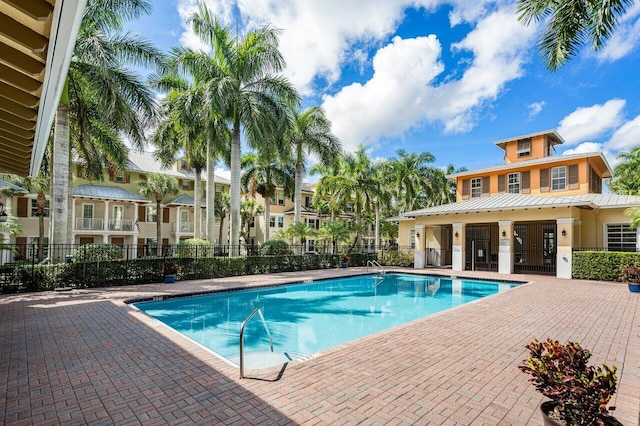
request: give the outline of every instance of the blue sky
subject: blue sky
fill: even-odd
[[[497,140],[555,128],[567,142],[557,153],[603,151],[614,167],[617,153],[640,144],[640,4],[636,2],[623,18],[616,34],[599,53],[586,48],[561,71],[550,73],[543,66],[535,46],[541,28],[534,26],[525,27],[516,21],[515,1],[362,0],[207,0],[209,7],[220,20],[235,27],[236,17],[240,17],[241,29],[269,23],[281,30],[281,49],[287,63],[285,74],[303,95],[304,106],[322,105],[345,149],[352,151],[361,143],[365,144],[372,158],[390,158],[400,147],[412,152],[428,151],[436,156],[436,166],[454,165],[473,169],[502,163],[502,151],[492,143]],[[153,14],[133,23],[129,27],[166,50],[178,44],[198,49],[203,46],[186,25],[187,18],[197,7],[196,0],[153,0]]]

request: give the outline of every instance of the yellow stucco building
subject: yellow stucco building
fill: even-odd
[[[498,141],[494,144],[504,151],[504,163],[496,166],[453,174],[448,177],[456,182],[457,194],[455,203],[406,212],[392,219],[399,222],[399,245],[411,247],[414,251],[415,268],[450,265],[453,270],[488,270],[503,273],[547,273],[562,278],[571,278],[572,253],[575,249],[588,248],[628,251],[640,250],[638,231],[629,228],[630,218],[623,213],[628,207],[640,206],[640,197],[603,194],[602,180],[612,176],[611,169],[602,153],[554,155],[554,147],[565,142],[556,131],[551,130]]]

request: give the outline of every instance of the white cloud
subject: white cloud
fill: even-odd
[[[575,147],[576,148],[569,149],[563,152],[562,155],[578,154],[583,153],[588,153],[599,152],[603,151],[603,144],[594,142],[584,142]]]
[[[637,47],[640,41],[640,3],[636,2],[620,20],[616,30],[600,51],[596,53],[596,57],[602,62],[612,62],[625,56]]]
[[[610,140],[606,142],[606,148],[610,150],[628,150],[635,146],[640,145],[640,115],[635,117],[635,119],[626,122],[615,131]]]
[[[562,119],[558,128],[558,132],[565,140],[568,145],[573,145],[584,141],[588,139],[595,139],[618,127],[623,121],[623,111],[626,101],[622,99],[612,99],[603,104],[597,104],[590,107],[585,107],[579,108]]]
[[[229,169],[219,168],[215,168],[214,171],[215,176],[224,178],[228,180],[230,180],[230,171]]]
[[[546,102],[544,101],[539,101],[541,102],[536,102],[526,105],[529,110],[529,119],[532,119],[538,115],[542,110],[546,104]]]
[[[378,51],[373,60],[374,76],[364,84],[356,83],[346,86],[335,95],[323,97],[323,106],[333,124],[333,129],[347,149],[352,149],[360,142],[371,143],[385,137],[398,137],[411,128],[427,122],[441,122],[446,132],[453,133],[468,131],[476,124],[478,111],[488,102],[495,100],[504,89],[506,83],[523,75],[522,67],[527,57],[527,50],[534,35],[534,29],[519,25],[512,9],[497,10],[482,19],[472,31],[460,42],[453,46],[454,52],[467,51],[473,52],[473,58],[460,79],[449,79],[438,85],[433,84],[434,78],[444,71],[444,65],[440,62],[441,46],[435,35],[410,39],[394,38],[392,42]]]

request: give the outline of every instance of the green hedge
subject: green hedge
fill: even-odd
[[[640,253],[632,252],[614,252],[592,251],[573,252],[572,265],[572,277],[578,279],[586,279],[608,281],[621,281],[621,271],[623,267],[632,264],[640,264]]]

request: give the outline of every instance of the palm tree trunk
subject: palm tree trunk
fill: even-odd
[[[378,203],[374,203],[375,215],[375,223],[374,244],[374,250],[377,250],[377,247],[381,244],[379,243],[380,229],[380,211]]]
[[[44,256],[44,211],[40,211],[40,208],[39,210],[39,215],[38,219],[39,225],[38,251],[38,261],[40,262],[43,260]]]
[[[201,198],[202,200],[201,191],[201,170],[198,166],[195,169],[194,198],[194,238],[201,238],[202,234],[201,230],[202,221]]]
[[[294,206],[295,211],[294,218],[294,223],[301,222],[301,202],[302,180],[302,171],[303,165],[301,161],[297,161],[295,169],[295,183]]]
[[[225,216],[224,213],[222,216],[221,214],[220,223],[219,233],[218,244],[220,245],[224,244],[222,239],[223,237],[223,228]]]
[[[211,245],[214,241],[215,215],[215,158],[213,158],[210,147],[207,147],[208,152],[207,157],[207,180],[206,213],[207,227],[206,231],[207,239]]]
[[[238,120],[234,124],[232,136],[230,171],[231,171],[230,193],[230,239],[229,243],[231,246],[229,253],[230,257],[238,254],[238,246],[240,238],[240,228],[241,224],[240,207],[240,159],[241,155],[240,136],[240,126]]]
[[[160,202],[161,200],[156,197],[156,238],[157,256],[161,256],[162,253],[161,249],[162,245],[161,232],[161,216],[162,214]]]
[[[52,224],[51,228],[52,242],[58,244],[69,244],[67,228],[69,217],[69,154],[70,150],[69,129],[69,107],[61,102],[57,108],[54,136],[53,162],[51,208]]]
[[[265,229],[265,237],[263,242],[265,242],[269,241],[270,237],[270,197],[266,196],[265,195],[264,203],[264,207]]]

